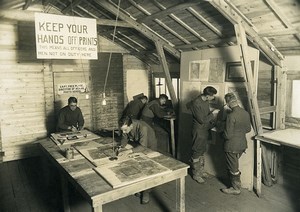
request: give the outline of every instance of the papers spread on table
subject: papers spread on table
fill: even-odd
[[[117,160],[94,168],[113,188],[116,188],[130,184],[143,180],[156,176],[165,174],[166,173],[171,172],[171,170],[163,166],[157,162],[148,157],[142,153],[136,153],[128,156],[128,157],[121,160]]]
[[[61,145],[71,144],[81,142],[83,142],[95,139],[99,137],[95,134],[87,130],[81,130],[83,131],[73,132],[64,132],[52,133],[50,137],[50,139],[58,145],[60,146]]]

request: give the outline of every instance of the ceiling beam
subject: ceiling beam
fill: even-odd
[[[189,0],[185,2],[187,3],[181,3],[169,8],[165,10],[161,11],[158,12],[148,16],[144,18],[143,18],[136,20],[140,23],[143,23],[154,20],[155,19],[167,16],[172,13],[174,12],[178,12],[179,11],[187,8],[193,6],[197,5],[201,3],[201,1],[197,0]]]
[[[138,31],[145,35],[147,38],[155,42],[160,42],[167,51],[176,58],[179,59],[180,57],[180,52],[174,48],[168,43],[160,36],[154,32],[144,25],[141,24],[136,21],[131,17],[125,13],[120,10],[119,13],[119,18],[129,23],[134,28]],[[107,10],[115,15],[117,15],[118,11],[117,7],[111,3],[106,1],[100,0],[94,0],[95,2]]]
[[[214,45],[219,46],[217,45],[227,44],[229,42],[236,42],[236,37],[231,37],[229,38],[222,38],[214,39],[202,42],[195,42],[191,44],[186,45],[182,45],[174,46],[178,49],[186,49],[195,48],[199,48],[210,45]]]
[[[261,31],[258,33],[261,37],[265,37],[282,36],[289,35],[298,33],[298,31],[294,29],[286,28],[288,29],[283,29],[273,30],[275,29],[269,30]]]
[[[66,8],[61,11],[63,14],[67,14],[68,12],[72,10],[83,1],[81,0],[74,0],[76,1],[71,0],[71,2]]]
[[[271,62],[282,67],[282,63],[283,57],[281,53],[269,42],[266,42],[266,39],[262,39],[258,34],[256,29],[255,28],[248,19],[244,16],[242,14],[237,8],[228,1],[226,0],[210,0],[210,4],[214,7],[230,21],[233,25],[240,23],[242,24],[246,32],[248,39],[258,48],[269,58]]]
[[[24,7],[23,5],[23,10],[24,10],[28,9],[31,4],[32,4],[32,0],[26,0],[25,3]]]
[[[273,0],[264,0],[271,9],[280,20],[285,26],[286,28],[290,29],[294,29],[293,25],[292,25],[288,19],[280,10],[276,4]],[[300,42],[300,33],[298,32],[297,33],[293,33]]]
[[[14,10],[0,10],[0,19],[4,19],[22,21],[34,21],[34,11],[30,11]],[[96,19],[97,25],[110,26],[115,26],[115,20],[101,19],[97,18],[99,19]],[[132,25],[124,21],[118,21],[117,23],[117,27],[132,28]]]

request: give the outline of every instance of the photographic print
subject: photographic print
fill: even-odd
[[[189,80],[192,81],[208,81],[209,73],[209,68],[210,60],[199,60],[197,61],[191,61],[189,65]]]

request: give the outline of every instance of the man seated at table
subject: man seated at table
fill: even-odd
[[[60,109],[58,117],[57,129],[58,133],[60,131],[70,131],[75,132],[79,131],[83,128],[84,124],[84,119],[80,108],[78,107],[77,106],[77,98],[73,97],[70,97],[68,100],[68,105]]]
[[[154,130],[145,122],[141,120],[137,120],[131,119],[130,117],[126,117],[120,122],[121,126],[120,126],[123,134],[125,134],[127,139],[122,139],[121,147],[125,147],[129,142],[133,147],[134,148],[128,150],[122,151],[120,151],[119,156],[123,156],[134,152],[140,152],[146,149],[145,148],[145,147],[149,148],[155,151],[157,151],[157,141]],[[149,194],[150,190],[146,190],[142,192],[135,195],[141,197],[141,203],[146,205],[149,201]]]

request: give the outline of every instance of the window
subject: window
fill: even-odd
[[[160,94],[166,94],[169,98],[170,96],[169,91],[166,84],[165,78],[157,77],[154,78],[155,93],[155,97],[158,98]],[[176,98],[179,99],[180,85],[180,79],[178,78],[171,78],[173,87],[174,87]]]

